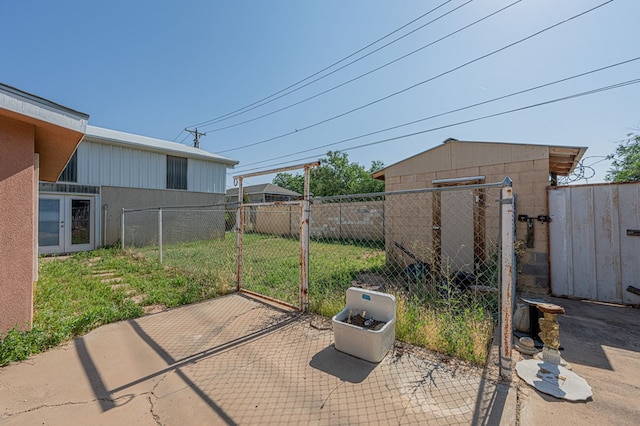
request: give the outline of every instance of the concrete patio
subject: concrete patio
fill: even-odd
[[[378,365],[335,351],[330,319],[287,311],[241,294],[233,294],[202,303],[183,307],[133,320],[103,326],[80,338],[23,362],[0,368],[0,423],[8,425],[40,424],[53,425],[86,424],[98,425],[129,424],[152,425],[223,424],[516,424],[516,387],[497,382],[496,368],[476,368],[420,349],[398,344]]]

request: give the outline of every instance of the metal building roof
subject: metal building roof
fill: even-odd
[[[263,193],[270,194],[282,195],[286,195],[294,197],[298,197],[302,195],[301,194],[279,186],[269,183],[261,184],[247,186],[243,187],[243,192],[249,195],[254,194],[259,194]],[[226,191],[226,196],[237,196],[238,192],[238,188],[231,188]]]
[[[138,149],[169,154],[225,164],[232,166],[239,164],[237,160],[230,159],[201,149],[173,142],[119,131],[88,125],[87,125],[85,139],[89,141],[105,143],[130,147],[134,147]]]

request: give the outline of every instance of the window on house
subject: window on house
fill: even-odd
[[[167,155],[167,164],[166,187],[168,189],[178,189],[187,190],[187,158],[171,156]]]
[[[77,183],[77,151],[75,151],[67,164],[65,168],[60,175],[58,181],[61,182],[68,182]]]

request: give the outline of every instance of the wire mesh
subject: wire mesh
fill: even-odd
[[[126,249],[136,250],[144,247],[146,253],[150,256],[157,256],[159,244],[158,225],[158,215],[157,210],[142,209],[140,210],[128,210],[123,212],[123,224],[121,224],[122,246]]]
[[[310,208],[309,239],[309,310],[329,318],[344,309],[346,289],[353,286],[395,294],[397,313],[396,335],[400,340],[480,364],[486,361],[488,348],[499,316],[500,230],[500,187],[496,185],[474,185],[398,192],[315,198]],[[130,211],[125,214],[125,243],[135,245],[148,244],[152,251],[161,240],[163,262],[203,277],[228,292],[237,285],[237,254],[241,256],[241,288],[300,308],[300,282],[301,247],[307,247],[301,239],[301,203],[283,203],[243,204],[241,244],[237,247],[237,211],[233,205],[194,209],[164,209],[162,213],[162,236],[158,235],[158,211]]]
[[[235,212],[233,208],[228,209],[223,205],[200,207],[180,207],[128,210],[124,210],[124,249],[133,249],[144,254],[148,259],[158,259],[168,267],[173,267],[185,274],[191,275],[202,283],[202,289],[206,288],[208,294],[215,295],[225,294],[236,289],[236,261]]]
[[[242,288],[294,306],[299,306],[300,264],[300,204],[287,204],[268,204],[243,206],[244,211],[242,228],[243,232],[242,253]]]
[[[499,315],[499,202],[499,188],[491,186],[469,186],[430,189],[406,192],[335,197],[315,199],[311,211],[310,282],[311,311],[327,315],[335,314],[344,307],[344,296],[348,287],[354,286],[395,294],[397,306],[397,336],[402,340],[481,364],[487,359],[487,348]],[[341,258],[328,262],[323,253],[342,252]]]

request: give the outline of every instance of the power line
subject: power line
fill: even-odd
[[[454,12],[473,1],[469,0],[468,1],[411,31],[368,53],[332,71],[268,101],[237,114],[235,114],[222,120],[218,120],[208,124],[214,124],[234,117],[245,113],[265,105],[304,88],[337,72],[391,45],[417,31],[433,23]],[[456,33],[451,34],[399,58],[386,64],[338,85],[307,98],[271,112],[241,122],[210,130],[213,131],[219,131],[243,125],[288,109],[318,97],[350,83],[379,70],[409,56]],[[524,0],[516,0],[517,3]]]
[[[581,97],[640,83],[640,78],[638,78],[578,93],[521,107],[503,111],[457,122],[397,136],[346,148],[337,152],[345,152],[398,140],[440,130],[487,119],[522,111]],[[312,157],[299,158],[285,162],[277,163],[267,166],[272,167],[293,162],[304,161],[317,158],[317,156],[310,156]],[[234,172],[246,172],[263,169],[263,167],[245,170],[234,170]]]
[[[547,83],[522,90],[487,100],[433,115],[416,120],[389,127],[349,138],[334,142],[285,155],[247,164],[244,166],[259,164],[304,153],[337,145],[358,139],[393,130],[436,118],[477,107],[522,94],[540,89],[581,77],[599,72],[640,60],[640,56],[627,60],[581,73]]]
[[[473,26],[519,3],[524,0],[516,0],[516,1],[494,12],[440,38],[393,60],[344,82],[306,98],[278,109],[250,119],[230,125],[209,130],[212,132],[220,131],[246,124],[275,114],[291,108],[326,94],[376,72],[386,67],[402,60],[438,43]],[[364,56],[354,61],[346,64],[330,73],[323,76],[295,89],[298,90],[332,74],[348,66],[365,57]],[[470,3],[472,0],[469,1],[423,25],[424,26],[434,22],[439,19]],[[397,39],[371,52],[367,55],[372,54],[398,40]],[[412,33],[408,33],[400,38],[404,37]],[[416,31],[423,27],[419,27]],[[286,94],[293,93],[292,91]]]
[[[201,126],[230,118],[229,116],[237,113],[269,99],[298,85],[312,78],[337,65],[365,50],[383,40],[434,12],[454,0],[447,0],[434,8],[383,36],[341,59],[306,77],[274,93],[243,107],[217,117],[187,127]]]
[[[489,57],[541,34],[593,11],[613,1],[609,0],[608,1],[543,29],[491,52],[478,57],[446,71],[393,93],[342,113],[309,125],[295,129],[292,131],[266,139],[230,149],[219,151],[221,153],[235,151],[259,145],[310,129],[363,109],[408,91],[458,70],[479,61]]]

